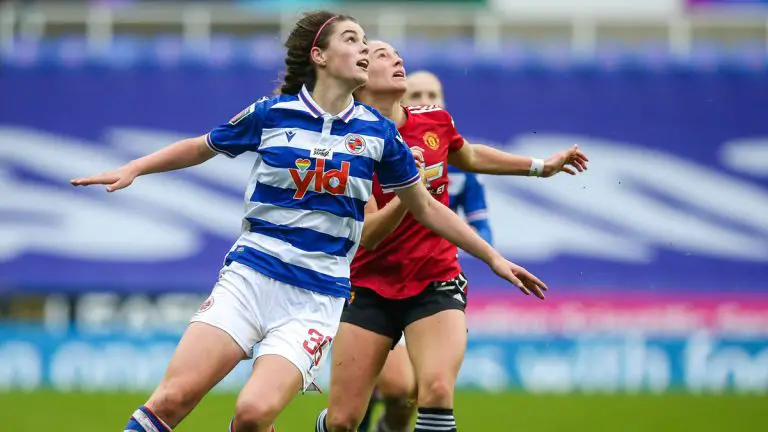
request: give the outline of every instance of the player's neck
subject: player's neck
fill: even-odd
[[[311,93],[312,98],[322,110],[332,115],[337,115],[349,106],[353,99],[352,97],[351,90],[332,85],[322,85],[321,83],[317,83]]]
[[[383,115],[394,122],[399,129],[406,121],[406,117],[400,102],[400,96],[395,99],[390,98],[380,99],[370,98],[370,105],[377,110]]]

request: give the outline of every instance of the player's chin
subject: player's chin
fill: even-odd
[[[358,87],[364,85],[368,82],[369,76],[368,71],[361,68],[357,68],[357,70],[352,74],[350,78]]]
[[[393,91],[399,91],[403,92],[407,91],[407,82],[405,78],[403,77],[393,77],[391,80],[391,86]]]

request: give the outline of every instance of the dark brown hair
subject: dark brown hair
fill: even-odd
[[[314,64],[311,59],[310,53],[313,45],[321,49],[327,49],[329,42],[329,38],[336,24],[345,21],[357,21],[352,17],[348,15],[337,14],[327,11],[318,11],[305,14],[296,24],[285,42],[287,50],[285,61],[286,68],[284,78],[279,91],[283,94],[297,94],[305,84],[310,90],[314,88],[317,76]],[[328,22],[331,18],[335,19]]]

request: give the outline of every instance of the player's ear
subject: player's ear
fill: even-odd
[[[318,47],[313,47],[310,53],[311,58],[313,63],[321,67],[327,66],[327,56],[324,50],[323,50]]]

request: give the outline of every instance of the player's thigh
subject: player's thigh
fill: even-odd
[[[235,419],[236,425],[244,425],[265,429],[273,424],[279,414],[299,392],[303,387],[303,376],[294,363],[281,355],[268,354],[259,356],[255,361],[252,374],[240,393],[236,404]]]
[[[192,322],[185,331],[172,357],[162,381],[155,394],[162,393],[169,387],[174,387],[174,391],[183,392],[186,397],[199,399],[227,374],[244,358],[245,354],[239,345],[224,331],[216,327],[200,322]]]
[[[210,295],[192,318],[169,364],[163,379],[146,404],[167,422],[176,424],[198,403],[200,399],[235,367],[237,363],[248,356],[260,336],[255,315],[241,300],[242,293],[246,293],[253,289],[246,277],[224,268]]]
[[[405,345],[398,343],[395,347],[389,354],[382,370],[376,384],[379,392],[383,399],[396,398],[411,398],[415,395],[416,389],[416,384],[413,366],[408,355]]]
[[[331,375],[328,406],[328,420],[330,424],[335,424],[338,419],[345,424],[351,419],[358,423],[364,415],[372,394],[378,376],[384,364],[392,346],[393,342],[391,337],[376,333],[353,324],[342,322],[334,342],[331,363]]]
[[[329,418],[332,423],[337,417],[358,419],[363,417],[376,381],[395,339],[399,339],[402,334],[402,317],[398,314],[393,301],[383,298],[371,289],[355,288],[353,299],[342,313],[340,328],[333,346],[329,403]]]
[[[452,394],[454,384],[464,357],[466,347],[467,333],[466,319],[464,311],[466,306],[466,280],[462,274],[453,280],[432,285],[418,296],[412,299],[407,312],[405,330],[408,352],[415,370],[420,401],[424,395],[423,392],[440,392],[444,397],[446,393]]]

